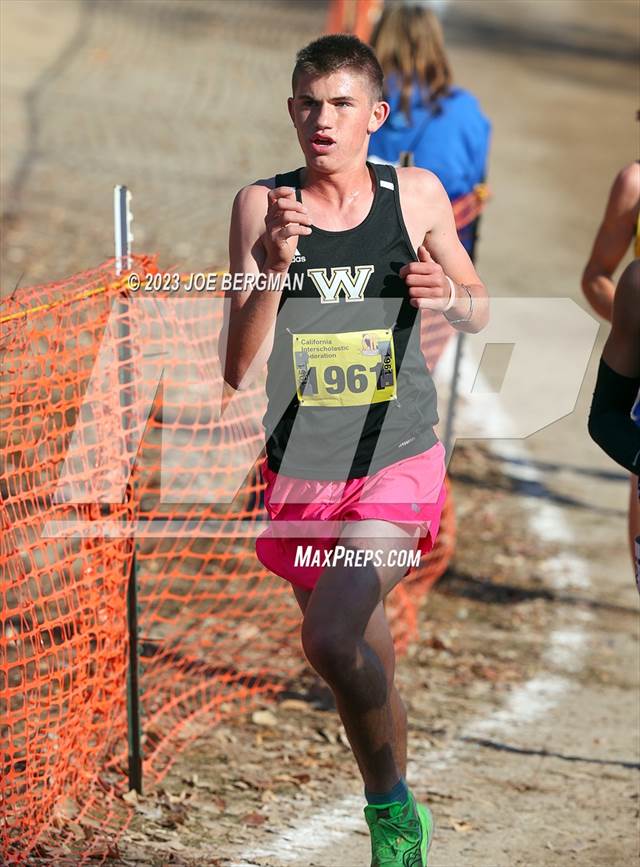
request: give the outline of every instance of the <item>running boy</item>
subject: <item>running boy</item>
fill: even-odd
[[[331,688],[365,785],[365,817],[371,832],[372,867],[424,867],[433,831],[431,813],[416,801],[406,784],[407,715],[394,683],[394,648],[383,606],[384,597],[405,576],[410,555],[433,548],[444,500],[444,449],[433,429],[438,420],[435,387],[420,348],[420,310],[439,310],[455,327],[474,334],[488,323],[488,295],[458,237],[449,200],[439,180],[427,170],[369,164],[366,160],[369,136],[384,123],[390,108],[382,99],[383,73],[372,50],[354,36],[330,35],[317,40],[297,53],[288,108],[305,160],[305,167],[245,186],[235,197],[230,226],[230,271],[267,275],[284,282],[282,292],[236,292],[232,297],[226,330],[225,381],[234,388],[244,388],[267,360],[265,503],[271,519],[270,529],[256,541],[257,556],[270,570],[289,581],[303,613],[302,644],[308,661]],[[302,275],[302,289],[295,289],[295,276]]]

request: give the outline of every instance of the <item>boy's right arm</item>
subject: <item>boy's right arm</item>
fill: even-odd
[[[283,279],[287,272],[295,252],[298,234],[310,234],[309,221],[305,207],[295,199],[295,190],[283,187],[274,189],[272,180],[248,186],[239,191],[234,201],[231,219],[229,243],[230,273],[275,275]],[[230,302],[225,305],[225,320],[219,343],[219,349],[224,381],[234,389],[246,388],[268,359],[273,344],[276,316],[281,296],[279,291],[262,291],[254,289],[231,292]]]

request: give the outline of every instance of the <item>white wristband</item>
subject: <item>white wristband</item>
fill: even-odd
[[[456,298],[455,283],[451,279],[451,278],[446,275],[445,276],[449,283],[450,287],[450,296],[446,306],[442,310],[443,313],[449,310],[454,305]]]

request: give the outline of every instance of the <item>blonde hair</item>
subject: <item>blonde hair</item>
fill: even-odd
[[[411,94],[416,76],[420,85],[427,85],[429,102],[434,103],[447,94],[452,83],[452,75],[445,49],[443,33],[438,19],[432,10],[422,7],[396,3],[386,6],[374,29],[370,44],[375,51],[385,76],[394,72],[400,77],[400,109],[409,117]]]

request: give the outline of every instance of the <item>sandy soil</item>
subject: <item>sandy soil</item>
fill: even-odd
[[[398,664],[398,684],[409,714],[409,781],[418,797],[431,803],[439,824],[430,864],[451,867],[509,867],[513,865],[623,865],[631,863],[638,812],[635,681],[638,640],[635,608],[602,603],[574,589],[552,590],[545,581],[545,567],[562,547],[530,537],[520,491],[505,478],[503,469],[485,448],[459,447],[453,474],[454,490],[468,538],[479,540],[461,547],[454,566],[430,595],[420,614],[418,639]],[[351,867],[368,864],[369,840],[362,812],[364,803],[357,768],[340,721],[310,670],[297,695],[261,708],[245,720],[218,726],[211,736],[188,747],[157,791],[138,801],[136,817],[111,864],[179,865]]]
[[[627,480],[589,440],[584,425],[605,331],[602,327],[574,403],[562,417],[526,438],[526,458],[513,457],[510,440],[459,442],[451,465],[460,526],[456,560],[420,613],[420,638],[398,665],[398,680],[410,718],[409,783],[433,807],[438,824],[430,867],[569,867],[625,867],[638,857],[638,602],[626,551]],[[294,50],[321,31],[325,4],[143,0],[127,4],[4,0],[0,7],[2,41],[2,205],[4,226],[0,281],[3,289],[57,279],[94,265],[112,254],[111,193],[114,183],[127,183],[134,192],[135,249],[160,252],[160,262],[194,270],[225,261],[227,224],[233,194],[244,182],[300,164],[284,105]],[[476,92],[495,126],[490,178],[495,197],[483,222],[479,267],[493,297],[568,297],[584,308],[578,281],[614,174],[636,155],[637,75],[634,64],[638,28],[635,3],[560,0],[532,3],[491,1],[450,3],[445,24],[457,79]],[[311,673],[296,698],[267,709],[272,713],[220,726],[182,755],[161,789],[140,801],[134,823],[111,864],[358,867],[369,862],[361,783],[335,713],[310,701]]]

